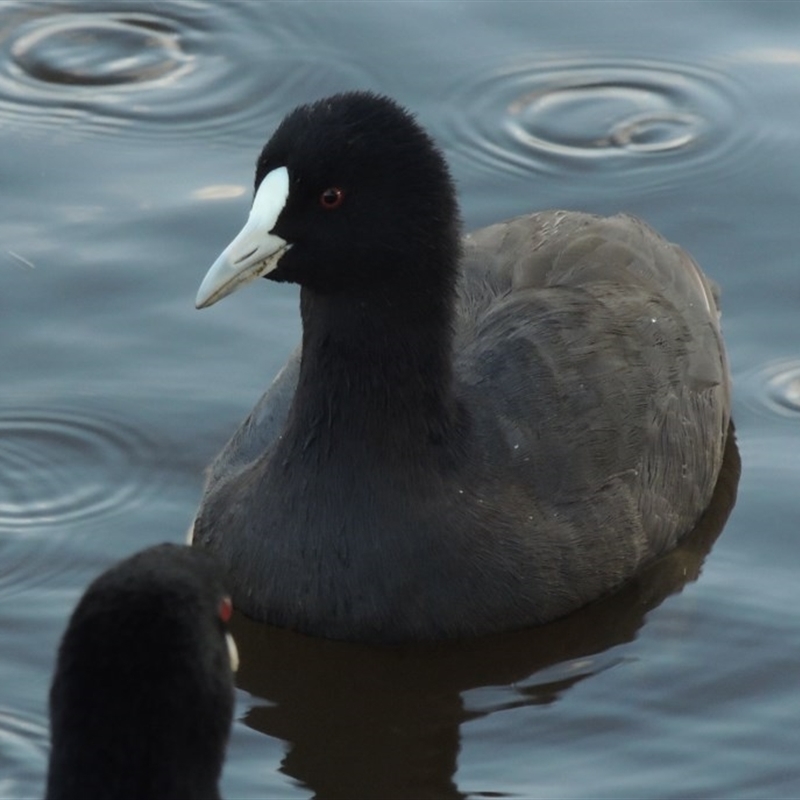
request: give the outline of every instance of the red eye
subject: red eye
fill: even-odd
[[[231,618],[233,609],[231,598],[226,596],[221,599],[218,610],[218,615],[221,621],[227,624]]]
[[[343,190],[337,187],[331,187],[324,190],[320,195],[319,200],[322,207],[328,210],[332,210],[341,206],[344,200],[345,194]]]

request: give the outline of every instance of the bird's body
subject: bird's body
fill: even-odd
[[[289,171],[285,202],[271,221],[269,234],[289,244],[269,267],[269,277],[301,283],[302,345],[210,468],[205,495],[195,523],[195,543],[219,553],[232,575],[236,605],[255,618],[321,636],[354,640],[393,641],[475,635],[550,621],[610,591],[688,532],[709,502],[721,464],[730,412],[730,385],[715,301],[710,285],[688,255],[630,216],[603,218],[572,212],[542,212],[481,229],[461,240],[445,166],[424,185],[430,152],[407,165],[414,152],[399,145],[371,166],[362,192],[356,167],[340,168],[351,148],[343,147],[309,179],[283,140],[291,137],[302,156],[319,145],[306,128],[315,123],[333,143],[337,128],[349,130],[357,158],[386,113],[400,136],[420,130],[388,100],[353,93],[293,113],[261,154],[253,216],[263,207],[260,183]],[[310,182],[314,190],[345,186],[342,208],[317,210],[319,233],[306,221],[312,212],[301,194]],[[394,176],[405,181],[412,198],[391,198],[376,211],[381,186],[388,191]],[[340,104],[362,111],[348,117]]]
[[[161,545],[141,552],[111,567],[91,583],[73,612],[60,646],[50,694],[51,745],[46,800],[138,800],[152,798],[183,800],[212,800],[219,797],[218,784],[233,715],[235,648],[225,626],[231,608],[218,565],[206,554],[173,545]]]

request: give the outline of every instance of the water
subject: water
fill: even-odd
[[[236,620],[242,657],[235,725],[222,786],[226,797],[796,797],[800,792],[796,729],[800,711],[800,622],[796,584],[800,414],[800,347],[797,334],[797,200],[800,181],[800,6],[792,3],[395,3],[25,2],[0,4],[0,356],[4,377],[0,411],[0,797],[25,798],[42,793],[47,747],[46,697],[56,645],[71,607],[88,581],[106,565],[150,543],[181,540],[201,494],[202,471],[296,344],[299,331],[296,289],[264,283],[202,313],[192,307],[198,281],[246,216],[255,155],[277,121],[297,103],[346,88],[379,89],[414,109],[445,149],[458,181],[465,220],[470,228],[537,208],[568,207],[603,213],[633,211],[688,249],[723,288],[724,328],[735,381],[735,410],[741,471],[736,502],[737,453],[730,453],[725,482],[704,525],[682,548],[613,598],[546,628],[474,642],[389,650],[314,640]]]

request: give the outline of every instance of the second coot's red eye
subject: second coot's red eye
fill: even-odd
[[[233,609],[231,598],[226,596],[220,600],[218,611],[218,615],[221,621],[227,624],[231,618]]]
[[[337,187],[331,187],[324,190],[321,194],[319,199],[322,207],[328,210],[336,209],[342,205],[345,195],[343,190]]]

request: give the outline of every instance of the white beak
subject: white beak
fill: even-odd
[[[226,641],[230,665],[233,673],[237,672],[239,665],[239,659],[238,650],[234,639],[230,632],[226,632]]]
[[[196,308],[203,308],[211,305],[246,283],[274,270],[283,254],[290,246],[284,239],[271,233],[281,212],[285,206],[289,191],[289,176],[286,167],[279,167],[268,173],[262,181],[256,193],[247,222],[239,233],[223,251],[208,271],[199,288],[196,300]]]

